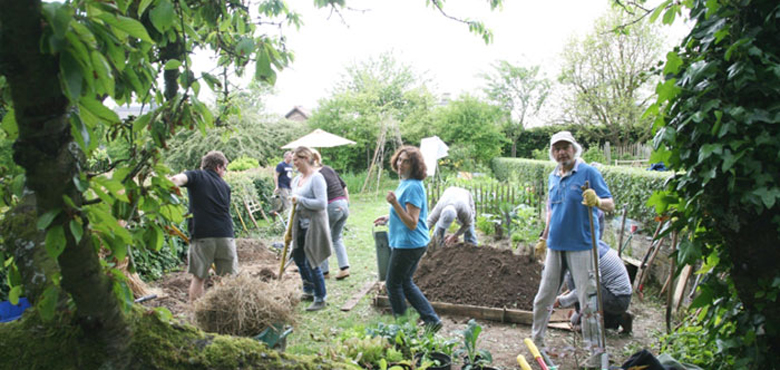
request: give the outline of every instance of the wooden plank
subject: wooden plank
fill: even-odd
[[[673,297],[673,309],[679,310],[683,299],[685,288],[690,277],[692,273],[693,267],[690,265],[686,265],[683,269],[677,282]]]
[[[640,263],[642,262],[637,259],[624,255],[620,257],[621,258],[625,264],[633,265],[634,266],[638,268],[642,264]]]
[[[375,281],[370,281],[365,283],[363,287],[346,302],[339,310],[346,312],[350,310],[355,307],[362,297],[366,295],[370,290],[374,288],[377,282]]]
[[[466,316],[477,319],[494,321],[508,323],[517,323],[529,325],[533,324],[533,312],[514,309],[507,309],[477,306],[462,304],[456,304],[432,301],[431,304],[437,313],[442,314],[462,316]],[[550,322],[569,322],[568,313],[571,309],[564,310],[555,310],[551,316]],[[374,300],[375,307],[388,307],[390,306],[388,297],[383,295],[377,295]]]

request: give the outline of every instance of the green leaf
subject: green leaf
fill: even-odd
[[[665,12],[663,18],[662,23],[667,25],[671,25],[674,21],[676,16],[677,10],[676,6],[672,6]]]
[[[61,79],[64,85],[64,89],[63,92],[69,97],[71,101],[77,101],[81,95],[83,81],[82,78],[82,71],[78,61],[70,54],[72,53],[66,51],[59,55]]]
[[[168,0],[160,0],[154,8],[149,13],[149,17],[154,27],[161,33],[163,33],[172,27],[172,23],[174,18],[174,11],[172,3]]]
[[[147,8],[153,1],[154,0],[141,0],[141,1],[138,8],[137,14],[139,18],[140,18],[143,13]]]
[[[132,306],[133,302],[133,294],[125,280],[119,279],[114,281],[113,287],[113,291],[115,295],[119,300],[122,308],[124,312],[128,312]],[[123,274],[122,272],[118,272],[119,274]]]
[[[51,321],[54,317],[59,291],[55,286],[49,285],[44,291],[42,295],[36,305],[37,310],[41,318],[45,321]]]
[[[11,288],[8,294],[8,298],[11,304],[16,305],[20,304],[19,303],[19,299],[23,291],[23,286],[19,285],[18,285]]]
[[[119,116],[112,110],[107,107],[97,100],[91,97],[84,97],[79,101],[79,105],[81,109],[85,109],[95,116],[99,118],[105,122],[110,125],[115,124],[120,122]]]
[[[65,248],[67,243],[66,241],[63,227],[60,225],[56,225],[56,226],[49,228],[46,234],[45,241],[45,247],[47,252],[52,259],[57,259],[59,255],[63,252]]]
[[[38,219],[37,226],[38,230],[44,230],[48,228],[51,223],[57,216],[61,212],[61,208],[56,208],[48,211],[42,215]]]
[[[106,188],[114,197],[114,198],[123,202],[129,203],[129,200],[125,191],[124,185],[118,180],[112,178],[110,179],[103,176],[97,176],[92,178],[92,183]],[[95,191],[95,185],[91,188]]]
[[[79,175],[75,175],[73,178],[74,185],[75,185],[77,189],[81,192],[85,192],[89,187],[89,181],[82,181],[79,177]]]
[[[780,188],[776,187],[769,189],[765,187],[760,188],[751,192],[761,198],[762,202],[766,207],[766,208],[771,209],[775,204],[780,196]]]
[[[88,152],[91,145],[91,131],[83,121],[81,116],[76,114],[72,114],[70,118],[71,127],[71,131],[76,141],[82,149],[83,151]]]
[[[76,242],[77,244],[81,241],[83,234],[83,228],[82,224],[78,221],[74,219],[70,221],[69,226],[70,231]]]
[[[679,56],[676,52],[672,51],[666,54],[667,61],[664,67],[663,73],[664,75],[673,74],[678,74],[680,67],[683,63],[682,59]]]
[[[673,78],[667,80],[663,83],[659,84],[656,89],[656,93],[658,94],[658,101],[662,103],[663,102],[670,100],[677,96],[681,90],[676,84],[677,80]]]
[[[175,59],[172,59],[167,62],[166,63],[164,67],[165,70],[171,70],[178,69],[182,64],[179,60]]]
[[[164,322],[170,322],[173,320],[173,316],[171,312],[165,307],[160,306],[154,309],[156,315],[157,315],[158,319]]]
[[[274,84],[276,79],[276,75],[271,66],[271,62],[268,54],[264,47],[260,47],[257,51],[256,58],[257,59],[256,64],[255,79],[257,80],[269,82],[272,86]]]
[[[656,20],[667,6],[671,3],[671,0],[667,0],[657,6],[653,11],[649,19],[651,23],[656,21]]]
[[[114,80],[109,63],[103,55],[97,51],[93,51],[91,55],[92,59],[92,65],[98,77],[98,83],[103,87],[103,91],[110,96],[114,96],[114,91],[115,87]]]
[[[6,139],[10,141],[14,141],[18,136],[18,126],[15,117],[15,112],[12,108],[5,113],[2,122],[2,128],[6,135]]]
[[[107,13],[103,13],[98,17],[107,23],[128,34],[129,35],[146,42],[153,43],[153,41],[149,36],[143,25],[139,22],[133,19],[121,16],[115,16]]]
[[[52,3],[44,3],[42,6],[43,14],[52,29],[55,36],[60,39],[64,38],[71,20],[73,11],[69,6],[64,4],[54,2]]]

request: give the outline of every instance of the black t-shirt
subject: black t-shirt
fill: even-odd
[[[292,169],[293,171],[292,165],[282,161],[276,167],[276,172],[279,173],[278,180],[278,187],[283,188],[290,189],[291,185]]]
[[[332,200],[339,197],[346,197],[346,193],[344,191],[346,184],[341,178],[335,170],[330,167],[326,165],[321,168],[319,172],[323,175],[327,185],[327,193],[328,201]]]
[[[184,187],[188,188],[189,204],[189,209],[193,216],[192,227],[190,231],[193,239],[215,237],[234,237],[232,217],[230,213],[231,191],[229,186],[216,172],[209,170],[192,170],[184,172],[188,179]]]

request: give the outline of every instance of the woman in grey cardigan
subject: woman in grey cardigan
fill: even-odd
[[[303,300],[313,299],[313,303],[305,309],[308,311],[316,311],[324,308],[327,295],[325,283],[322,272],[318,266],[330,256],[332,245],[327,212],[327,187],[326,182],[322,175],[316,170],[316,166],[319,161],[319,154],[307,147],[297,147],[293,153],[293,164],[300,174],[292,180],[292,200],[297,204],[293,222],[292,236],[293,246],[293,258],[299,270],[303,283]]]

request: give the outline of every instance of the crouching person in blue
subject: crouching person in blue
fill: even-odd
[[[389,216],[381,216],[374,221],[375,225],[389,223],[389,242],[391,250],[386,279],[386,287],[393,314],[397,317],[406,314],[406,300],[414,307],[429,330],[438,331],[442,325],[431,304],[412,280],[414,274],[430,240],[427,224],[427,199],[422,180],[426,178],[426,167],[421,153],[417,147],[404,146],[395,153],[391,160],[392,168],[398,173],[401,180],[395,192],[388,192],[386,199],[391,206]]]

